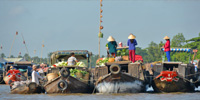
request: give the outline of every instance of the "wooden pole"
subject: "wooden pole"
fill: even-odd
[[[42,57],[44,44],[44,40],[42,43],[41,54],[40,64],[41,62],[42,64]]]
[[[102,20],[101,22],[102,14],[102,8],[101,10],[102,4],[102,0],[100,0],[100,20],[99,29],[99,33],[101,33],[101,29],[100,26],[101,28],[101,24]],[[99,35],[99,59],[100,57],[100,39],[101,37]]]

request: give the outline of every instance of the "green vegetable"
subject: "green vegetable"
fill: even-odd
[[[108,47],[108,43],[107,42],[106,47]]]
[[[86,71],[79,70],[75,68],[73,70],[71,67],[70,71],[70,75],[74,77],[76,77],[76,73],[80,72],[81,73],[82,73],[84,77],[88,72]]]
[[[103,58],[103,60],[99,60],[99,62],[97,64],[101,66],[105,66],[105,63],[107,63],[109,59],[110,58]]]
[[[125,49],[119,50],[117,51],[117,55],[120,56],[130,55],[129,54],[129,50],[127,48],[123,48]]]
[[[76,66],[82,67],[86,67],[86,64],[85,63],[80,61],[81,62],[77,62]]]

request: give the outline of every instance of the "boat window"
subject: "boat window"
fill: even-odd
[[[172,71],[178,68],[178,64],[164,64],[163,66],[163,70],[167,70]]]

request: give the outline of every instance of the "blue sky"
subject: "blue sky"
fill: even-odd
[[[21,33],[23,33],[29,52],[30,56],[41,56],[41,48],[43,40],[45,46],[43,49],[43,57],[47,57],[47,53],[59,50],[72,50],[77,49],[84,50],[88,50],[94,53],[94,54],[98,54],[98,42],[99,20],[99,0],[0,0],[0,44],[2,44],[3,48],[1,52],[5,53],[7,57],[10,51],[11,45],[14,38],[15,32],[18,30],[19,34],[16,38],[11,54],[17,56],[21,50],[22,55],[26,54],[26,49],[23,43]],[[179,33],[183,33],[186,39],[189,39],[197,36],[200,31],[200,1],[198,0],[103,0],[103,19],[102,17],[104,29],[101,31],[104,33],[104,37],[101,41],[101,54],[106,54],[105,44],[107,43],[107,39],[110,35],[114,37],[117,42],[121,42],[126,43],[128,35],[132,33],[136,35],[136,39],[138,43],[138,47],[146,48],[151,41],[158,43],[163,40],[163,36],[167,35],[172,38],[175,35]],[[36,54],[34,54],[34,50],[36,50]]]

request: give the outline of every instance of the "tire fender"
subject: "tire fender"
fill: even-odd
[[[112,64],[110,67],[110,72],[113,74],[118,74],[121,70],[121,66],[118,64]]]

